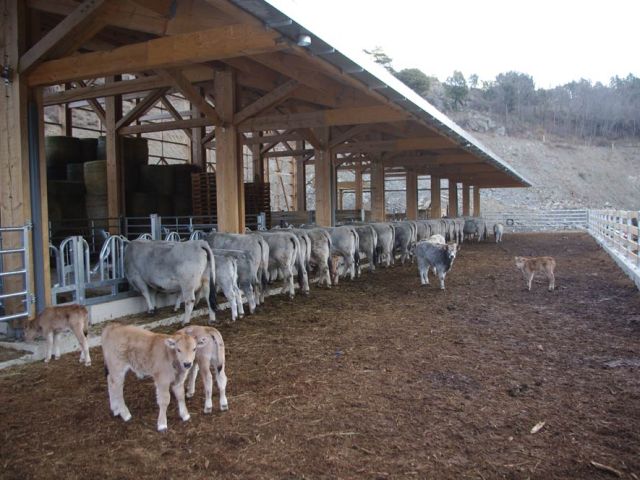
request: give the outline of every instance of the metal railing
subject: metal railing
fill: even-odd
[[[588,210],[584,209],[529,210],[523,209],[504,212],[482,212],[481,216],[485,219],[489,228],[492,228],[493,224],[500,223],[504,224],[506,232],[536,232],[551,231],[574,230],[583,230],[587,228],[588,220]]]
[[[614,259],[618,264],[636,284],[640,290],[640,232],[639,228],[640,212],[636,211],[606,210],[589,210],[588,221],[589,232],[594,238]]]
[[[31,268],[29,246],[29,238],[31,230],[31,224],[20,227],[8,227],[0,228],[0,322],[6,322],[17,319],[28,318],[32,313],[34,298],[31,290]],[[10,329],[9,325],[4,325],[3,329]]]

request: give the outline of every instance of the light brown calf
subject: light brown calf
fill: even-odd
[[[76,337],[80,345],[81,350],[80,361],[87,366],[91,366],[91,361],[88,344],[86,336],[88,332],[88,310],[83,306],[75,304],[69,305],[51,306],[45,308],[35,319],[28,321],[25,327],[25,339],[32,342],[40,333],[46,338],[46,349],[45,362],[49,362],[53,352],[56,360],[60,358],[60,351],[58,341],[60,333],[64,331],[71,330]]]
[[[166,409],[170,402],[170,387],[177,399],[180,417],[184,421],[188,421],[190,417],[185,403],[184,382],[196,356],[196,350],[205,346],[191,336],[181,333],[170,335],[158,334],[134,326],[112,323],[104,328],[102,335],[102,347],[108,383],[110,407],[114,416],[120,415],[124,421],[129,421],[131,416],[123,397],[124,380],[127,372],[131,369],[139,378],[150,376],[154,379],[159,413],[157,423],[158,432],[167,429]]]
[[[203,344],[203,347],[197,350],[196,357],[196,362],[190,371],[186,380],[187,386],[186,398],[190,398],[194,395],[195,389],[196,377],[199,369],[204,386],[205,400],[204,413],[211,413],[212,409],[212,380],[211,367],[213,367],[219,392],[220,410],[224,411],[228,410],[228,402],[226,396],[226,390],[227,378],[225,372],[225,350],[223,338],[218,330],[212,327],[196,326],[188,326],[177,333],[184,333],[191,336],[197,340],[198,344]]]
[[[527,283],[528,290],[531,290],[532,281],[536,272],[543,272],[549,281],[548,291],[553,291],[555,287],[555,281],[554,270],[556,265],[555,258],[547,256],[541,257],[524,257],[516,256],[515,259],[516,267],[522,272]]]

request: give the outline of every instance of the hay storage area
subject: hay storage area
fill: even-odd
[[[204,415],[201,384],[188,404],[193,419],[181,423],[173,398],[169,410],[169,430],[165,435],[155,432],[157,409],[152,381],[126,377],[125,398],[134,418],[128,423],[110,417],[100,349],[92,349],[93,367],[83,368],[74,353],[48,365],[32,365],[1,372],[2,478],[427,478],[449,479],[532,478],[616,478],[592,462],[612,467],[627,479],[640,474],[640,293],[586,233],[559,234],[506,235],[504,244],[464,244],[444,291],[420,286],[415,265],[381,270],[329,290],[313,288],[310,297],[271,297],[255,316],[230,324],[228,311],[220,314],[227,353],[229,412]],[[530,293],[513,264],[513,255],[554,255],[557,260],[557,291],[548,294],[544,280],[537,278]],[[531,428],[544,420],[544,427],[532,435]]]

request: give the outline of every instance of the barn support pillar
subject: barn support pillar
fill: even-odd
[[[448,217],[458,217],[458,185],[456,180],[450,179],[448,181],[448,192],[449,196],[448,211]]]
[[[363,207],[363,191],[362,168],[362,163],[357,163],[354,170],[355,178],[355,209],[360,212]]]
[[[232,123],[237,106],[237,89],[234,72],[229,71],[215,71],[214,93],[216,110],[224,125],[216,129],[216,178],[217,200],[217,217],[218,231],[229,233],[245,233],[245,217],[243,165],[243,159],[239,135],[237,126]]]
[[[385,199],[385,178],[384,165],[381,158],[371,158],[371,173],[370,177],[371,189],[371,220],[375,222],[382,222],[386,221]]]
[[[431,187],[431,197],[430,218],[434,218],[438,219],[442,217],[441,210],[441,187],[440,185],[441,181],[440,177],[430,175]]]
[[[306,175],[305,158],[304,155],[295,158],[295,190],[295,200],[296,210],[300,212],[306,211]],[[304,141],[296,141],[295,146],[295,150],[298,151],[304,150]]]
[[[0,227],[20,227],[37,220],[32,217],[30,192],[28,128],[27,106],[29,93],[24,76],[18,73],[20,55],[26,50],[25,24],[26,2],[19,0],[4,0],[4,13],[0,17],[0,26],[4,35],[4,57],[1,61],[3,65],[10,67],[14,73],[0,95],[0,162]],[[5,254],[2,259],[4,271],[17,270],[22,269],[22,256],[18,254]],[[23,290],[25,286],[20,278],[14,275],[3,278],[4,292],[8,293]],[[19,247],[22,243],[21,235],[12,233],[3,235],[3,248]],[[17,299],[4,299],[5,313],[21,311],[22,307]],[[33,282],[29,289],[33,291]],[[26,265],[30,270],[32,265]]]
[[[320,128],[316,133],[322,147],[323,148],[315,150],[315,182],[316,204],[316,224],[320,226],[333,226],[335,222],[334,193],[334,182],[335,178],[332,155],[332,152],[328,146],[330,138],[329,128]]]
[[[478,186],[474,186],[473,189],[473,216],[479,217],[481,215],[480,194],[480,189]]]
[[[265,176],[264,167],[265,169],[264,157],[261,152],[263,144],[260,143],[251,145],[253,177],[254,181],[255,182],[261,183],[265,181]],[[254,132],[254,135],[258,137],[262,137],[264,133],[260,132]]]
[[[407,170],[406,175],[406,216],[408,220],[418,220],[418,180],[416,171],[412,170]]]
[[[462,194],[463,209],[462,214],[464,216],[470,216],[470,187],[467,183],[463,183]]]
[[[124,203],[124,197],[122,175],[123,170],[119,137],[116,127],[116,125],[122,116],[122,98],[119,94],[115,96],[106,97],[105,102],[106,136],[105,141],[107,169],[107,198],[108,218],[118,218],[121,213],[125,211],[123,207]],[[109,229],[111,234],[119,234],[118,225],[109,223]],[[107,83],[112,83],[120,80],[120,76],[107,78]]]

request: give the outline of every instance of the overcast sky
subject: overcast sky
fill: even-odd
[[[481,80],[492,80],[498,73],[514,70],[532,75],[538,87],[546,88],[582,78],[607,83],[612,75],[626,76],[629,72],[640,77],[640,38],[638,24],[640,17],[640,0],[538,0],[534,1],[510,0],[270,0],[274,4],[292,5],[307,21],[312,30],[336,46],[345,45],[358,49],[380,46],[392,58],[395,69],[415,67],[444,81],[455,70],[461,70],[467,78],[472,73],[478,74]]]

